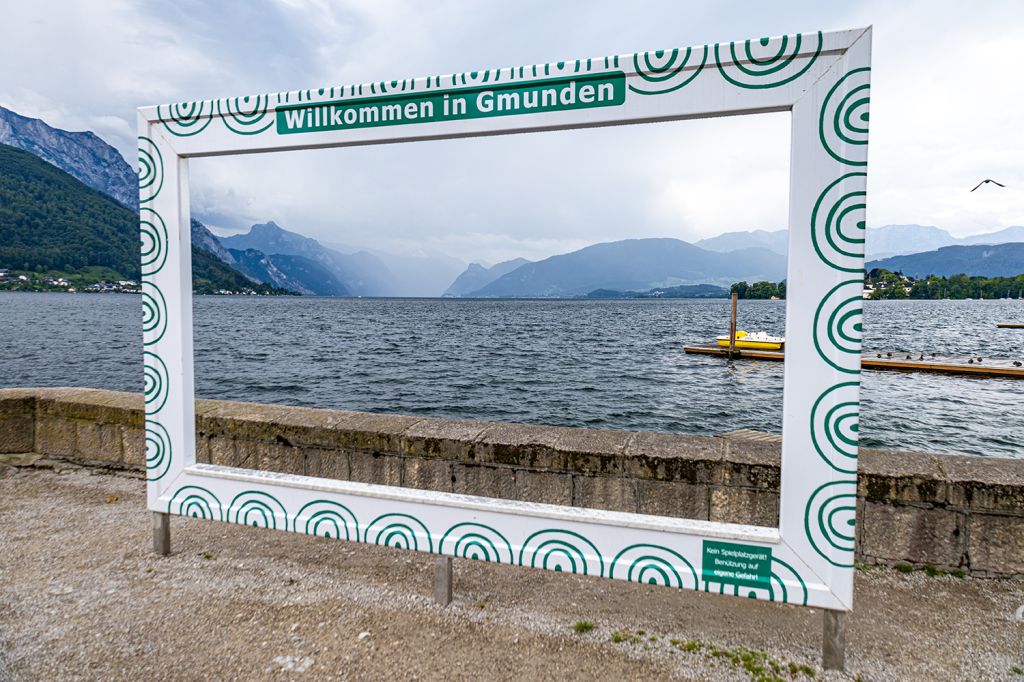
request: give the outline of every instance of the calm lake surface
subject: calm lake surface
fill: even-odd
[[[744,428],[781,432],[782,363],[738,362],[683,354],[683,345],[705,342],[728,328],[728,300],[536,301],[199,297],[195,298],[195,383],[200,397],[396,413],[635,430],[709,434]],[[0,293],[0,386],[82,386],[131,391],[142,390],[140,299],[136,296]],[[862,374],[862,445],[989,456],[1024,457],[1024,381],[867,371]],[[865,349],[1024,359],[1024,331],[995,329],[996,321],[1024,321],[1024,301],[878,301],[865,304]],[[740,328],[783,333],[784,302],[740,301]]]

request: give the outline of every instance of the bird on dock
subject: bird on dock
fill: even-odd
[[[968,360],[968,364],[974,364],[974,360],[975,359],[971,358]]]
[[[888,358],[890,358],[892,357],[892,353],[891,352],[887,352],[887,354],[886,354]]]
[[[983,185],[989,183],[994,184],[1002,188],[1006,186],[994,180],[990,179],[985,179],[969,191],[973,192]]]
[[[978,356],[977,361],[979,364],[982,363],[983,358],[979,357]]]
[[[912,356],[908,354],[906,357],[907,360],[911,360],[912,358]]]
[[[1016,367],[1021,367],[1022,365],[1023,364],[1019,361],[1013,361],[1013,365]]]
[[[924,359],[924,355],[922,352],[920,356],[918,359],[919,361],[923,361]]]
[[[881,353],[876,353],[876,357],[878,358],[882,358]]]

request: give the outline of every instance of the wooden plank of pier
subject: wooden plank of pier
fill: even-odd
[[[1016,329],[1024,329],[1024,323],[997,323],[997,328]]]
[[[895,353],[890,354],[866,353],[862,355],[862,367],[866,369],[926,372],[976,376],[1024,379],[1024,365],[1015,367],[1012,360],[985,358],[978,362],[977,357],[964,359],[934,356],[929,356],[919,360],[921,354]],[[735,358],[742,359],[777,361],[785,361],[784,351],[736,349]],[[685,345],[684,352],[692,354],[704,354],[727,358],[730,351],[715,344]]]

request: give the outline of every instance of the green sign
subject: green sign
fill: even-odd
[[[705,582],[764,588],[769,585],[771,570],[771,548],[758,546],[705,540],[703,544],[702,577]]]
[[[346,100],[306,105],[279,107],[276,113],[276,127],[279,134],[305,133],[396,125],[427,123],[614,106],[624,104],[626,88],[624,72],[611,72],[567,78],[552,79],[375,98]]]

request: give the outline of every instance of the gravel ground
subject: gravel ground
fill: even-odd
[[[464,561],[455,562],[455,602],[444,609],[430,601],[434,559],[425,555],[181,518],[172,519],[172,556],[153,556],[143,482],[131,476],[58,464],[55,469],[7,468],[0,478],[0,680],[124,679],[589,679],[752,680],[758,666],[781,665],[784,679],[935,680],[1024,680],[1013,668],[1024,667],[1024,625],[1013,614],[1024,601],[1024,581],[963,579],[878,569],[857,573],[855,610],[848,619],[847,675],[819,671],[821,613],[810,609]],[[578,621],[592,621],[596,627],[580,635],[573,630]]]

